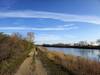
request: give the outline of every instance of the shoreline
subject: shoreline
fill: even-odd
[[[99,61],[100,63],[100,60],[91,58],[92,57],[88,58],[84,57],[85,56],[71,54],[69,54],[71,53],[67,54],[64,52],[59,51],[55,50],[53,50],[53,51],[47,48],[48,47],[41,46],[40,49],[43,48],[41,49],[45,49],[44,53],[45,51],[48,52],[54,52],[55,54],[55,52],[59,53],[63,53],[65,55],[72,56],[77,58],[78,57],[83,58],[87,60],[98,62]],[[55,47],[53,48],[57,48],[59,47]],[[85,48],[84,50],[86,50]],[[70,49],[70,48],[69,47],[69,49]],[[91,49],[91,51],[92,51],[92,50]],[[99,51],[99,50],[98,49],[98,51]]]
[[[95,49],[100,50],[100,46],[90,46],[92,47],[88,46],[60,46],[48,45],[39,45],[37,46],[49,47],[62,48],[70,48],[83,49],[91,49],[91,50]]]
[[[42,53],[42,54],[46,55],[44,56],[48,58],[48,60],[50,60],[54,63],[60,65],[65,68],[65,71],[66,69],[68,73],[72,75],[83,75],[84,72],[84,75],[96,75],[100,74],[100,70],[99,72],[100,68],[100,62],[90,60],[82,58],[83,57],[78,57],[71,55],[66,55],[63,53],[62,52],[48,51],[49,50],[43,47],[39,47],[39,49]],[[45,50],[43,51],[41,50]],[[45,51],[46,50],[46,53]],[[43,58],[42,59],[43,61]]]

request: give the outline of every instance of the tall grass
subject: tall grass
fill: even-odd
[[[19,66],[27,56],[30,51],[30,50],[33,46],[33,44],[29,42],[24,39],[18,35],[15,35],[11,36],[1,33],[0,34],[0,75],[13,75],[15,71],[16,71]],[[30,43],[30,47],[28,47],[28,44]]]
[[[65,55],[64,53],[56,52],[48,52],[48,55],[47,55],[49,59],[54,61],[55,63],[60,64],[66,68],[71,74],[72,72],[72,75],[100,75],[100,62],[93,61],[85,59],[81,57],[77,57],[70,55]]]
[[[54,61],[50,60],[47,56],[47,52],[45,52],[46,50],[45,51],[42,49],[46,49],[44,48],[41,47],[41,48],[43,51],[39,50],[38,54],[37,58],[38,56],[38,59],[40,59],[47,72],[48,75],[69,75],[68,71],[61,65],[60,64],[56,64]]]

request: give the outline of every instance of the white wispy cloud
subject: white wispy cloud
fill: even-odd
[[[38,28],[26,27],[0,27],[0,30],[71,30],[79,28],[78,27],[74,27],[62,28]]]
[[[6,32],[6,34],[11,35],[13,33],[9,32]]]
[[[63,28],[74,27],[79,27],[77,26],[76,25],[71,23],[71,24],[60,25],[56,26],[59,28]]]
[[[75,24],[68,24],[64,25],[64,27],[68,27],[75,26]]]
[[[36,36],[37,39],[35,39],[35,42],[40,44],[47,43],[51,44],[56,43],[65,43],[69,41],[66,39],[70,38],[68,39],[73,39],[77,37],[74,35],[68,34],[62,35],[64,36],[59,36],[59,34],[57,34],[51,33],[53,34],[50,33],[48,34],[40,34],[38,35],[42,37],[40,37]],[[45,42],[44,43],[44,41],[45,41]]]
[[[95,24],[100,24],[100,17],[94,16],[80,15],[67,14],[59,13],[50,12],[38,11],[26,10],[28,11],[10,11],[2,12],[1,10],[0,14],[0,18],[10,18],[8,17],[13,18],[47,18],[60,20],[66,22],[83,22]]]

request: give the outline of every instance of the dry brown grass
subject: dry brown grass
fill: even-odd
[[[48,75],[72,75],[70,74],[69,74],[67,70],[61,65],[60,64],[56,64],[55,62],[51,60],[47,57],[48,53],[46,52],[42,52],[44,51],[39,50],[38,58],[40,59],[43,65],[46,70]],[[51,54],[50,56],[52,56]]]
[[[29,48],[28,46],[29,42],[22,38],[17,35],[15,36],[9,36],[5,34],[1,33],[0,34],[0,75],[13,75],[13,74],[19,66],[27,56],[30,51],[30,49],[32,45],[33,47],[33,44],[31,44],[31,45]]]
[[[75,75],[100,75],[100,62],[93,61],[85,59],[86,58],[71,56],[73,55],[65,55],[64,53],[60,52],[48,52],[48,54],[47,55],[50,60],[52,60],[57,63],[62,65],[71,73]]]

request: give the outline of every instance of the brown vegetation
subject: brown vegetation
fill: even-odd
[[[100,62],[97,62],[85,59],[80,57],[76,57],[69,55],[65,55],[64,53],[56,52],[48,52],[48,57],[49,59],[54,61],[55,63],[63,65],[72,75],[100,75]]]
[[[60,64],[57,64],[53,61],[48,58],[47,55],[48,51],[47,53],[47,48],[46,50],[42,50],[46,48],[41,47],[38,49],[39,53],[38,51],[38,57],[37,55],[38,58],[42,63],[47,72],[47,75],[72,75],[70,74],[69,74],[67,70]],[[40,51],[40,49],[41,49],[41,50]],[[46,52],[45,53],[45,51],[46,51]]]
[[[21,36],[19,33],[14,33],[14,34],[10,36],[2,33],[0,33],[0,75],[13,75],[13,74],[19,66],[24,59],[25,59],[27,55],[30,51],[30,50],[33,46],[33,44],[27,41],[23,38]],[[28,44],[30,44],[30,48],[29,45]]]

